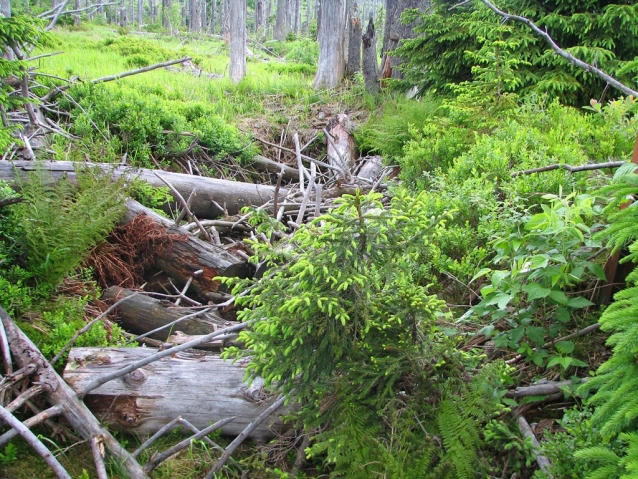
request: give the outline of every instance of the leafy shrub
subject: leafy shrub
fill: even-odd
[[[126,66],[131,67],[140,68],[148,66],[151,64],[151,60],[145,55],[141,54],[134,54],[127,57],[125,63]]]
[[[286,60],[290,62],[303,64],[313,66],[317,65],[319,53],[319,47],[317,42],[307,39],[294,43],[286,56]]]
[[[497,255],[493,262],[503,268],[498,270],[484,269],[475,277],[490,274],[490,283],[481,289],[482,302],[472,310],[490,317],[491,323],[481,331],[488,337],[494,336],[495,347],[510,348],[527,357],[540,367],[548,358],[547,367],[558,365],[565,371],[572,366],[587,367],[585,363],[573,357],[574,343],[570,341],[555,342],[556,353],[552,354],[543,346],[560,335],[571,322],[577,311],[593,304],[586,298],[576,294],[566,295],[566,291],[589,278],[606,279],[602,268],[588,259],[593,249],[600,248],[600,244],[592,240],[589,226],[595,213],[592,197],[570,195],[565,197],[550,195],[544,196],[551,201],[549,205],[542,204],[542,212],[531,216],[523,216],[520,224],[515,224],[508,234],[493,242]]]
[[[266,65],[266,70],[270,72],[276,73],[280,73],[308,75],[308,76],[316,74],[316,65],[310,65],[303,63],[285,63],[271,62]]]
[[[243,160],[251,159],[254,153],[246,137],[216,114],[213,106],[200,102],[185,103],[168,98],[167,92],[148,87],[139,90],[119,84],[113,88],[86,85],[78,87],[71,92],[84,110],[79,109],[70,102],[62,104],[78,115],[71,130],[86,141],[104,145],[105,150],[113,150],[120,156],[126,152],[134,165],[152,167],[151,154],[158,159],[179,155],[189,147],[192,137],[181,134],[187,132],[195,134],[199,145],[207,149],[208,155],[212,157],[236,156]],[[100,126],[100,131],[96,131],[95,125]],[[108,143],[104,141],[106,135]]]

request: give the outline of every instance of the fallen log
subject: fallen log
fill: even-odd
[[[180,352],[153,362],[128,374],[122,378],[110,381],[91,391],[83,398],[95,415],[117,430],[144,435],[153,434],[176,417],[181,416],[200,430],[219,420],[233,416],[237,418],[222,428],[222,434],[237,436],[271,404],[270,395],[263,389],[263,381],[256,380],[249,386],[243,382],[245,369],[237,363],[233,364],[214,355],[191,350]],[[131,363],[152,355],[157,351],[151,348],[73,348],[70,353],[64,377],[74,390],[80,391],[98,376],[102,376],[115,371]],[[264,440],[272,437],[275,431],[283,430],[287,427],[279,417],[274,417],[251,432],[250,438],[257,440]]]
[[[217,205],[224,207],[230,215],[238,214],[244,206],[261,206],[274,198],[275,192],[274,186],[245,183],[184,174],[99,163],[47,162],[17,161],[10,162],[5,160],[0,160],[0,179],[4,180],[13,186],[19,178],[25,178],[27,173],[39,168],[50,172],[54,180],[64,176],[74,180],[76,175],[75,168],[98,167],[104,171],[116,177],[125,176],[132,179],[137,178],[146,182],[156,188],[165,186],[161,179],[155,175],[158,174],[172,185],[182,196],[187,197],[194,191],[191,207],[192,212],[199,218],[214,219],[225,213]],[[175,211],[177,202],[166,207],[166,211]],[[282,188],[278,194],[283,197],[287,195],[288,191]]]
[[[99,422],[86,406],[54,370],[27,336],[21,331],[4,310],[0,306],[0,315],[15,362],[22,368],[31,365],[36,366],[35,381],[42,386],[48,403],[62,407],[62,413],[72,428],[85,439],[90,441],[95,437],[101,437],[106,448],[121,466],[127,477],[134,479],[144,479],[148,477],[137,462]]]
[[[166,342],[169,336],[176,331],[180,331],[188,335],[203,335],[214,331],[219,327],[224,327],[227,322],[213,311],[204,312],[203,310],[183,307],[177,307],[172,303],[152,298],[146,295],[138,294],[131,290],[113,286],[103,292],[103,298],[116,301],[126,297],[130,298],[117,306],[118,322],[122,328],[131,333],[141,335],[173,323],[189,315],[200,313],[200,315],[185,319],[172,326],[146,336],[151,338]]]
[[[183,241],[174,241],[164,249],[163,255],[156,258],[155,265],[169,275],[178,286],[184,286],[192,277],[191,288],[203,298],[207,298],[207,294],[217,292],[220,283],[214,280],[217,276],[246,277],[250,272],[250,267],[241,259],[229,253],[222,247],[205,242],[195,237],[183,228],[177,226],[171,221],[161,216],[133,200],[127,200],[127,212],[120,224],[128,224],[139,214],[145,215],[166,229],[168,234],[175,234],[182,235]]]

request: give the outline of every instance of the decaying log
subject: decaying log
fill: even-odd
[[[136,334],[143,334],[169,324],[173,323],[179,319],[203,311],[191,308],[177,307],[171,303],[152,298],[146,295],[135,295],[134,291],[114,286],[104,291],[103,298],[111,300],[119,300],[125,297],[131,298],[119,305],[117,309],[120,326],[127,331]],[[180,331],[189,335],[207,334],[214,331],[216,327],[223,327],[226,322],[212,310],[195,317],[191,317],[180,322],[175,325],[153,334],[147,336],[161,341],[167,341],[168,337],[176,331]]]
[[[375,34],[375,30],[372,11],[371,13],[366,31],[362,38],[363,48],[363,73],[365,86],[367,91],[373,94],[379,93],[380,89],[376,47]]]
[[[199,429],[204,429],[213,422],[232,416],[237,418],[222,428],[224,434],[237,435],[263,411],[270,405],[269,396],[264,390],[262,381],[256,380],[249,386],[243,382],[245,371],[241,365],[222,360],[217,356],[191,350],[176,353],[144,366],[121,378],[110,381],[86,394],[85,401],[92,411],[115,429],[144,435],[154,433],[177,416],[181,416]],[[73,348],[70,353],[63,378],[77,391],[81,391],[97,377],[111,373],[131,363],[148,357],[157,351],[150,348]],[[286,425],[278,418],[274,417],[252,432],[250,438],[262,440],[272,437],[272,430],[282,430]]]
[[[327,154],[330,164],[336,167],[340,170],[342,179],[349,179],[356,158],[354,137],[351,135],[352,126],[350,121],[346,114],[339,114],[331,119],[328,123],[325,129],[327,140]]]
[[[64,416],[72,428],[85,439],[90,440],[94,437],[101,436],[105,446],[122,467],[127,476],[133,479],[146,479],[147,476],[140,466],[135,460],[105,428],[103,428],[86,406],[54,370],[27,336],[21,331],[4,310],[0,306],[0,317],[6,332],[14,359],[19,367],[25,367],[30,364],[35,365],[37,369],[36,373],[38,383],[45,388],[48,402],[62,407]]]
[[[230,215],[238,214],[244,206],[260,206],[273,199],[275,192],[275,187],[271,186],[245,183],[170,172],[160,172],[148,169],[139,169],[111,164],[97,163],[47,162],[13,161],[0,160],[0,179],[7,181],[10,185],[15,185],[18,178],[24,178],[27,172],[39,168],[49,171],[55,180],[63,176],[74,179],[76,175],[75,168],[98,167],[116,177],[124,176],[141,179],[156,188],[166,186],[155,174],[159,173],[161,177],[172,184],[184,197],[188,197],[191,192],[195,192],[190,209],[198,218],[213,219],[218,217],[224,213],[215,204],[224,206]],[[280,195],[285,196],[289,193],[282,188]],[[168,208],[176,209],[176,204],[172,203]]]
[[[191,288],[204,299],[208,293],[217,292],[219,284],[213,279],[218,276],[245,277],[249,274],[250,268],[244,261],[229,253],[222,247],[205,242],[193,236],[185,229],[175,226],[172,222],[133,200],[127,200],[127,206],[128,210],[121,224],[128,224],[139,214],[143,214],[165,228],[168,234],[177,234],[182,235],[184,241],[174,241],[166,247],[163,256],[156,258],[156,266],[170,276],[177,285],[183,286],[192,278]]]
[[[298,170],[294,168],[284,164],[275,161],[260,155],[256,155],[253,159],[253,163],[252,164],[255,168],[269,172],[269,173],[278,174],[283,170],[283,178],[290,180],[294,180],[298,178],[299,174]]]
[[[376,180],[380,177],[384,170],[383,159],[379,156],[372,156],[359,160],[362,162],[358,172],[356,173],[357,178],[361,178],[372,181]]]

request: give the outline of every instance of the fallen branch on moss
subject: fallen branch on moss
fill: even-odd
[[[155,64],[134,70],[128,71],[113,75],[102,77],[89,81],[89,83],[96,84],[112,81],[146,72],[184,62],[192,60],[190,57],[183,57],[183,58]],[[42,101],[50,101],[60,93],[70,88],[76,84],[71,83],[69,84],[57,87],[42,97]]]
[[[554,164],[542,167],[529,169],[511,173],[511,177],[516,177],[521,175],[525,175],[561,169],[565,170],[571,173],[577,172],[610,168],[618,168],[627,162],[622,161],[614,161],[616,162],[611,162],[591,164],[577,166],[573,166],[564,164]]]

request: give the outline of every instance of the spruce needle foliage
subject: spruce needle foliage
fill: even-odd
[[[301,405],[297,418],[306,429],[321,428],[309,453],[323,457],[335,475],[366,478],[379,474],[388,477],[469,477],[478,464],[479,425],[501,407],[495,386],[501,369],[496,365],[483,369],[472,378],[465,363],[477,364],[476,356],[457,350],[455,339],[445,334],[438,324],[444,317],[444,303],[429,293],[419,266],[431,258],[434,247],[430,240],[445,223],[445,216],[428,216],[425,192],[415,197],[398,194],[387,209],[380,201],[381,195],[356,195],[343,197],[334,211],[299,229],[289,244],[271,251],[268,246],[254,244],[272,266],[272,273],[255,283],[235,279],[235,294],[251,286],[250,294],[238,299],[245,308],[239,315],[243,321],[255,321],[252,329],[239,334],[246,350],[227,350],[226,355],[249,360],[247,378],[263,377],[267,386],[289,395]]]
[[[591,419],[592,427],[599,429],[607,444],[586,448],[576,452],[576,458],[591,461],[600,466],[588,478],[638,478],[638,399],[635,393],[638,389],[638,364],[635,359],[638,349],[638,267],[627,278],[627,288],[617,293],[613,304],[604,312],[599,321],[603,330],[611,333],[607,343],[613,350],[612,356],[600,366],[595,377],[580,389],[584,391],[596,390],[588,402],[596,407]],[[628,246],[629,253],[623,260],[635,262],[638,257],[638,231],[637,214],[638,208],[635,204],[621,209],[620,206],[627,202],[628,195],[636,195],[638,191],[638,176],[633,173],[635,165],[629,164],[617,173],[614,183],[600,191],[600,195],[609,195],[613,198],[606,210],[610,218],[611,225],[605,234],[609,236],[608,244],[616,251]],[[608,443],[617,438],[626,443],[625,455],[619,455],[609,447]]]

